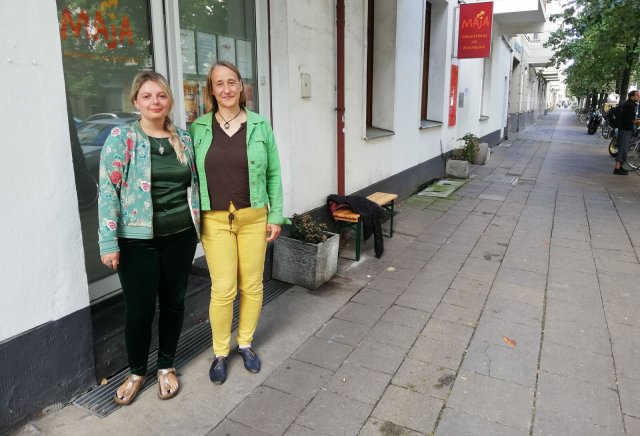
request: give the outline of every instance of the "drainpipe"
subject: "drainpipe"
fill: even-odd
[[[345,82],[344,61],[345,57],[344,44],[345,10],[345,4],[344,0],[336,0],[336,18],[337,56],[336,62],[337,86],[336,128],[337,136],[337,177],[338,195],[345,196],[345,137],[344,132],[345,120],[344,116],[345,110]]]
[[[268,56],[269,62],[268,66],[269,76],[269,90],[270,122],[273,127],[273,99],[272,76],[272,61],[271,38],[271,23],[270,4],[270,0],[267,0],[267,20],[268,42]]]

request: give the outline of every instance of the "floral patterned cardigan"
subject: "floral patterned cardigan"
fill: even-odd
[[[148,137],[142,130],[137,120],[121,127],[114,127],[102,148],[100,160],[98,214],[99,226],[98,230],[99,238],[100,255],[119,252],[118,237],[138,239],[153,239],[153,209],[151,193],[151,173],[150,142]],[[192,176],[191,187],[187,189],[191,214],[196,230],[199,235],[200,209],[198,179],[195,167],[192,142],[189,133],[177,127],[177,132],[185,146],[185,154]]]

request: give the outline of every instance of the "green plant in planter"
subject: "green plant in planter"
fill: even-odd
[[[326,241],[328,237],[327,234],[327,224],[316,222],[310,215],[306,214],[300,215],[294,214],[291,220],[291,237],[295,239],[310,243],[317,244]]]
[[[471,133],[466,133],[463,137],[458,139],[464,141],[464,145],[462,147],[454,149],[452,153],[452,159],[463,160],[473,163],[476,157],[479,150],[480,139],[475,135]]]

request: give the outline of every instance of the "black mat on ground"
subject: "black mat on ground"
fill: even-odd
[[[73,404],[99,417],[105,417],[121,406],[114,402],[113,398],[118,388],[124,381],[128,374],[128,368],[113,376],[106,385],[101,385],[82,395],[75,400]],[[182,334],[178,346],[175,363],[175,367],[179,370],[181,366],[204,351],[212,347],[211,329],[207,321]],[[276,280],[270,280],[264,284],[263,306],[273,300],[294,285]],[[143,387],[143,391],[156,384],[157,380],[155,376],[157,369],[157,350],[149,354],[148,374]],[[237,328],[239,302],[237,298],[234,304],[234,313],[232,329]]]

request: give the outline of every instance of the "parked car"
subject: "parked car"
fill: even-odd
[[[114,127],[121,126],[138,119],[134,114],[130,114],[131,116],[127,118],[117,118],[99,119],[91,121],[86,121],[77,128],[78,137],[85,159],[86,167],[89,172],[97,176],[100,154],[103,145],[111,131]]]
[[[135,113],[118,111],[112,111],[114,112],[97,113],[90,116],[83,121],[85,122],[108,119],[127,118],[139,118],[139,115]]]

